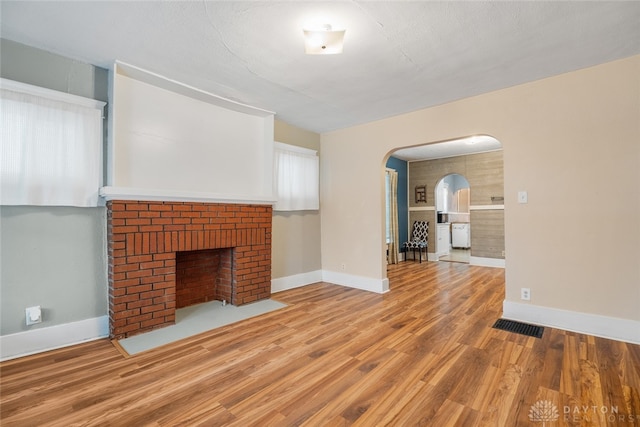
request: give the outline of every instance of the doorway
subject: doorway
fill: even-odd
[[[469,263],[471,247],[470,198],[471,191],[469,182],[463,175],[456,173],[450,173],[441,178],[435,187],[436,215],[437,220],[436,233],[436,256],[438,261]]]
[[[390,152],[385,160],[387,166],[398,170],[400,175],[406,173],[406,185],[402,185],[399,179],[398,196],[405,194],[406,202],[398,202],[398,213],[400,234],[406,233],[406,239],[401,235],[399,242],[404,242],[410,237],[412,226],[415,221],[429,221],[428,251],[427,256],[428,261],[445,261],[464,262],[474,265],[505,268],[504,227],[504,191],[502,146],[498,140],[489,136],[481,135],[410,147],[400,148]],[[457,214],[467,208],[466,218],[454,214],[445,221],[449,223],[449,231],[440,234],[450,239],[446,245],[450,248],[448,255],[442,253],[438,256],[437,246],[438,240],[438,210],[446,210],[437,205],[437,185],[445,176],[452,174],[460,174],[469,182],[468,198],[461,193],[456,197],[457,207],[453,208],[453,200],[446,206],[447,214],[450,209]],[[473,236],[473,245],[450,246],[453,240],[451,224],[455,223],[469,223],[467,233]],[[406,221],[406,227],[402,225],[402,221]],[[398,257],[402,260],[404,252]]]

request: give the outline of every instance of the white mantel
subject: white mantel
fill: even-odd
[[[231,203],[271,205],[277,201],[272,197],[253,196],[197,192],[193,192],[178,190],[170,190],[150,189],[106,186],[101,188],[99,194],[105,201],[117,200],[138,201],[190,202],[209,203]]]

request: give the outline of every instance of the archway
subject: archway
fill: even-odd
[[[504,183],[502,149],[502,144],[491,136],[473,136],[458,139],[435,142],[418,146],[401,147],[388,153],[383,164],[387,164],[392,159],[405,161],[408,178],[406,187],[398,189],[399,193],[405,191],[408,200],[403,213],[401,206],[398,210],[400,215],[405,215],[407,226],[406,233],[410,236],[412,225],[416,220],[430,221],[428,261],[438,261],[437,250],[437,230],[436,186],[443,177],[449,174],[457,173],[465,177],[473,190],[469,198],[469,223],[476,221],[471,238],[469,264],[496,267],[505,267],[504,236]],[[415,195],[417,187],[426,187],[426,199],[420,200]],[[431,164],[426,171],[417,171],[421,164]],[[402,250],[402,242],[398,245]],[[403,259],[402,252],[399,260]]]
[[[470,195],[471,189],[468,180],[462,175],[458,173],[449,173],[441,178],[434,189],[434,197],[436,209],[435,246],[435,258],[440,261],[469,263],[471,247],[470,233],[471,229],[470,218]]]

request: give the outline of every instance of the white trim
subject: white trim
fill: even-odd
[[[35,329],[8,335],[0,336],[0,360],[3,361],[38,353],[103,338],[108,337],[109,333],[109,319],[107,315],[103,316],[44,328]]]
[[[469,264],[472,265],[479,266],[494,267],[501,268],[505,268],[505,259],[497,258],[492,258],[480,257],[470,256]]]
[[[275,199],[271,197],[234,195],[176,190],[166,190],[139,188],[105,186],[100,189],[99,194],[105,201],[116,200],[143,201],[160,201],[218,203],[237,203],[260,204],[269,205],[275,203]]]
[[[260,117],[266,117],[275,115],[275,113],[270,111],[255,107],[225,98],[196,88],[166,77],[120,61],[116,60],[114,66],[114,74],[118,74],[179,94],[207,103],[238,112]]]
[[[420,211],[435,211],[435,207],[433,206],[425,206],[423,207],[409,207],[409,212]]]
[[[469,261],[469,265],[490,267],[501,268],[505,268],[505,259],[487,258],[470,256]],[[428,261],[435,262],[440,262],[440,256],[444,256],[434,253],[428,253]]]
[[[311,156],[317,156],[317,151],[312,149],[307,148],[275,141],[274,142],[274,148],[279,150],[286,151],[295,152]]]
[[[525,322],[545,326],[616,340],[633,343],[640,344],[640,322],[632,320],[585,313],[527,304],[504,300],[503,305],[503,317],[507,319]]]
[[[52,100],[99,110],[104,114],[103,109],[106,104],[106,102],[58,91],[15,81],[3,78],[0,78],[0,88],[14,92],[22,93]]]
[[[437,255],[428,252],[427,251],[425,256],[422,256],[421,252],[421,250],[419,256],[417,253],[415,256],[415,260],[413,251],[408,248],[407,249],[404,253],[405,254],[404,261],[409,262],[414,262],[414,261],[419,263],[421,259],[423,261],[421,262],[432,261],[437,261],[438,259],[437,257],[433,258],[434,257],[430,257],[430,255]],[[446,254],[444,254],[440,256],[444,256]]]
[[[501,205],[472,205],[469,207],[470,211],[473,210],[504,210],[504,206],[503,204]]]
[[[385,293],[389,291],[389,282],[388,278],[378,279],[371,278],[324,270],[322,272],[322,281],[330,283],[377,293]]]
[[[471,210],[504,210],[504,205],[472,205],[468,208]],[[414,207],[410,207],[407,209],[411,212],[422,211],[435,211],[435,206],[415,206]],[[452,212],[450,213],[456,214],[456,212]]]
[[[322,281],[322,270],[313,271],[284,277],[271,279],[271,292],[275,293],[304,286],[310,284],[320,282]]]
[[[439,262],[439,258],[438,254],[434,253],[429,253],[428,251],[427,256],[427,260],[433,262]]]
[[[437,252],[435,254],[436,259],[439,260],[440,258],[441,257],[450,255],[451,248],[449,251],[445,251]],[[427,258],[428,260],[428,255]]]

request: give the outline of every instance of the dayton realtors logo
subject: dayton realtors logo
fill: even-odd
[[[566,422],[578,423],[585,422],[590,423],[598,421],[606,423],[617,423],[621,422],[636,425],[640,425],[640,414],[630,414],[620,413],[618,406],[595,406],[574,405],[572,406],[563,406],[563,415],[562,420]],[[532,422],[541,423],[543,427],[548,423],[558,421],[560,416],[557,406],[553,402],[546,400],[540,400],[530,407],[529,418]]]
[[[559,416],[558,409],[555,404],[550,401],[544,400],[540,400],[535,403],[531,408],[529,412],[529,419],[534,422],[542,422],[544,427],[547,422],[552,422],[558,420]]]

